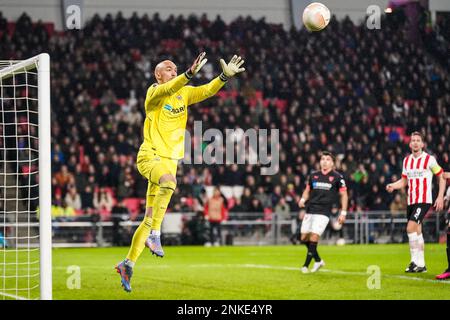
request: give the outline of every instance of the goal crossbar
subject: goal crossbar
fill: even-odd
[[[14,75],[14,74],[18,74],[22,72],[24,72],[35,69],[37,64],[38,66],[45,55],[47,55],[49,58],[48,54],[42,54],[37,56],[30,58],[26,60],[19,61],[16,63],[10,65],[1,69],[0,70],[0,79],[2,80],[10,77]],[[8,61],[0,61],[0,63],[3,62],[8,62]],[[11,63],[11,61],[9,61],[9,63]]]

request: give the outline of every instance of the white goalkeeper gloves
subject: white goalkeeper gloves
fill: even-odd
[[[244,62],[240,56],[234,55],[227,65],[224,60],[220,58],[220,63],[223,71],[220,77],[223,81],[225,81],[239,73],[245,71],[245,68],[241,68]],[[202,67],[206,64],[207,60],[205,57],[206,53],[202,52],[196,59],[193,63],[191,67],[185,72],[186,76],[190,79],[198,73]]]
[[[240,56],[234,55],[228,64],[226,64],[224,60],[220,58],[220,63],[223,71],[223,75],[227,78],[228,78],[232,77],[241,72],[245,71],[245,68],[241,68],[244,62]]]
[[[191,67],[185,72],[186,76],[190,79],[198,73],[202,67],[206,64],[207,60],[205,57],[206,53],[204,52],[202,52],[196,59],[193,63]]]

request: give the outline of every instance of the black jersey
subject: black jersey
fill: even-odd
[[[314,172],[309,175],[307,182],[307,187],[310,191],[309,195],[309,199],[306,205],[307,213],[316,214],[322,214],[328,216],[331,214],[332,206],[338,202],[339,198],[339,192],[346,190],[346,184],[343,176],[339,173],[332,170],[326,175],[319,171]]]

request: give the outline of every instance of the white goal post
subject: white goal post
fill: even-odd
[[[0,61],[0,112],[1,116],[0,133],[0,241],[0,299],[33,299],[52,300],[52,236],[51,213],[51,140],[50,81],[50,58],[48,54],[43,53],[29,59],[20,61]]]

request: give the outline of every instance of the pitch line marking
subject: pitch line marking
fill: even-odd
[[[218,267],[233,268],[237,267],[244,268],[251,268],[268,269],[279,270],[300,271],[300,267],[278,266],[269,265],[249,264],[191,264],[184,267],[197,268],[203,268]],[[427,279],[416,277],[409,277],[409,276],[382,274],[382,277],[389,278],[394,278],[404,280],[421,281],[433,283],[446,284],[450,284],[450,281],[435,280],[431,279]],[[368,276],[367,272],[359,272],[336,270],[327,269],[321,268],[318,272],[323,272],[330,273],[347,275]],[[140,265],[139,268],[146,269],[168,269],[174,267],[169,265]],[[106,267],[92,266],[86,266],[82,269],[100,269],[104,270]],[[66,270],[66,267],[57,266],[52,269],[57,269]]]
[[[280,266],[267,265],[251,264],[228,264],[224,265],[218,264],[200,264],[198,265],[189,265],[189,267],[210,267],[214,266],[215,267],[219,266],[228,267],[256,268],[263,269],[285,270],[296,271],[300,271],[300,268],[296,267]],[[450,281],[444,281],[429,279],[425,279],[417,277],[413,277],[397,275],[383,275],[382,273],[382,277],[390,278],[394,278],[404,280],[421,281],[433,283],[441,283],[450,284]],[[323,268],[318,271],[323,272],[339,274],[352,275],[366,276],[369,275],[365,272],[357,272],[337,270],[323,269]]]

